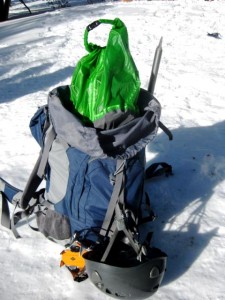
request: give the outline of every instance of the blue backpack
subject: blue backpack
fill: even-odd
[[[66,240],[79,233],[79,237],[96,241],[108,208],[109,203],[113,193],[116,177],[119,172],[124,173],[124,182],[120,184],[126,199],[126,209],[135,212],[135,217],[140,221],[146,218],[146,195],[144,191],[144,183],[146,174],[149,179],[160,165],[164,171],[170,172],[170,168],[166,164],[157,164],[145,171],[145,147],[155,136],[158,128],[160,113],[160,103],[146,91],[142,89],[139,98],[139,106],[145,114],[141,117],[135,118],[128,122],[122,121],[122,125],[112,129],[99,129],[83,126],[78,117],[71,112],[71,107],[68,107],[69,87],[63,86],[54,90],[49,94],[48,105],[39,108],[30,122],[30,131],[40,146],[41,150],[38,160],[23,192],[1,179],[1,192],[7,200],[22,209],[24,213],[18,212],[14,213],[14,219],[8,227],[12,228],[16,236],[19,236],[14,225],[20,218],[35,212],[37,220],[38,229],[47,237],[57,240]],[[43,179],[46,179],[46,189],[37,190]],[[107,126],[111,127],[108,121]],[[121,117],[117,122],[121,122]]]
[[[34,214],[36,221],[36,227],[29,225],[32,229],[37,230],[53,241],[63,243],[69,256],[62,263],[66,265],[73,275],[74,280],[79,281],[89,277],[96,287],[107,294],[117,298],[130,299],[142,299],[150,296],[157,290],[163,278],[166,267],[166,254],[150,245],[151,233],[148,225],[155,217],[150,205],[149,197],[145,191],[145,179],[164,174],[172,174],[172,167],[165,163],[156,163],[146,169],[145,154],[145,148],[157,134],[158,127],[162,128],[172,140],[171,132],[160,122],[161,105],[148,91],[141,89],[137,102],[139,110],[137,115],[121,111],[109,112],[93,126],[84,124],[72,105],[69,86],[61,86],[49,93],[48,104],[39,108],[31,120],[30,125],[31,132],[41,148],[40,154],[23,192],[0,178],[0,194],[2,206],[1,224],[12,230],[16,238],[20,237],[16,227],[17,223],[23,218],[27,218],[29,223],[30,216]],[[16,207],[10,220],[9,203]],[[44,179],[45,187],[39,188]]]
[[[20,237],[16,227],[18,221],[35,213],[37,224],[36,229],[52,240],[71,244],[75,239],[84,245],[95,244],[100,240],[111,239],[116,231],[122,231],[136,250],[136,252],[140,251],[140,245],[146,242],[149,231],[148,226],[144,226],[155,217],[150,207],[149,198],[144,189],[144,179],[163,174],[172,174],[171,166],[164,163],[153,164],[146,171],[145,166],[145,146],[154,138],[161,123],[159,122],[161,108],[159,102],[150,94],[142,88],[139,96],[138,103],[140,110],[140,116],[127,120],[127,115],[107,121],[98,128],[84,126],[80,120],[73,111],[68,100],[70,93],[68,85],[54,89],[49,95],[48,104],[38,109],[30,123],[31,132],[41,147],[40,155],[23,192],[0,179],[0,185],[3,205],[2,224],[12,230],[16,237]],[[11,220],[9,218],[8,202],[14,204],[16,209]],[[37,189],[44,178],[46,182],[46,188]],[[139,232],[138,240],[133,237]],[[146,230],[139,230],[141,226]]]

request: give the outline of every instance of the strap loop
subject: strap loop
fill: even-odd
[[[100,49],[101,47],[95,44],[91,43],[88,42],[88,35],[90,31],[97,27],[101,24],[109,24],[113,26],[117,26],[118,22],[118,18],[117,18],[113,20],[107,19],[100,19],[95,21],[87,26],[85,31],[84,34],[84,43],[85,49],[89,52],[91,52],[97,49]]]

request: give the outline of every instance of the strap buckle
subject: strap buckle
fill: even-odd
[[[97,19],[96,21],[95,21],[87,26],[86,28],[88,32],[92,30],[101,24],[100,23]]]

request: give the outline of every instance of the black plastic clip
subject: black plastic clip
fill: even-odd
[[[92,30],[101,24],[98,20],[96,21],[95,21],[87,26],[87,28],[86,28],[88,32]]]

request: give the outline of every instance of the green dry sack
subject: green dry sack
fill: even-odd
[[[104,117],[108,113],[120,112],[124,113],[131,112],[131,114],[138,114],[137,100],[140,89],[140,83],[138,71],[129,50],[127,29],[124,23],[118,18],[111,20],[101,19],[90,24],[86,29],[84,35],[84,45],[89,54],[80,59],[73,74],[70,89],[71,100],[77,113],[82,116],[83,121],[94,123],[98,120]],[[112,25],[106,46],[102,47],[88,42],[88,35],[90,31],[102,23],[108,24]]]

